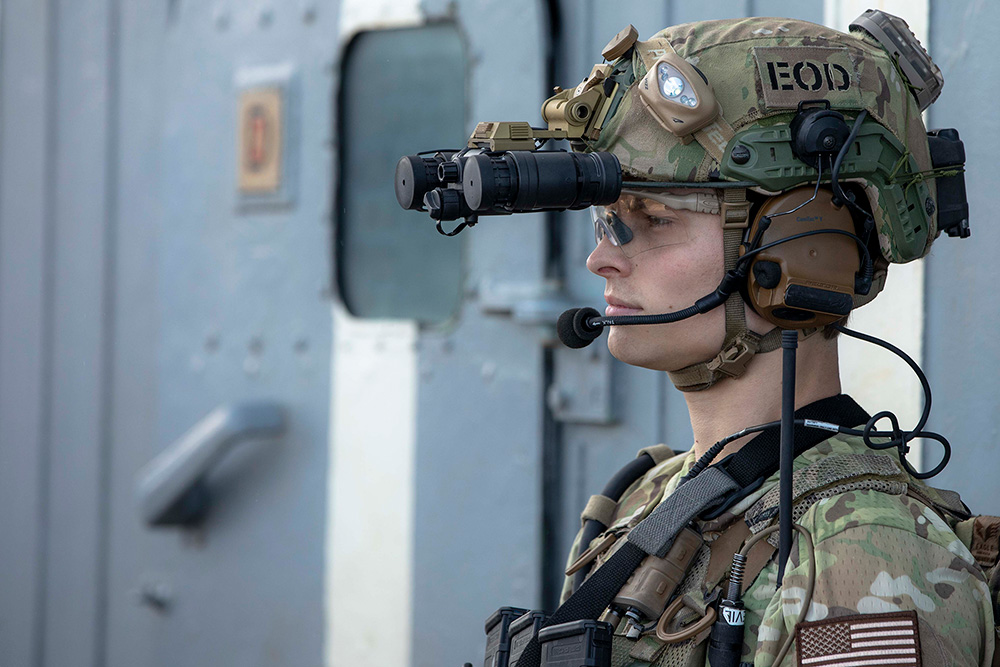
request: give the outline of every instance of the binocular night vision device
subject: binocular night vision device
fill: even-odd
[[[523,150],[492,152],[477,148],[457,152],[443,151],[402,157],[396,166],[395,189],[398,202],[405,209],[426,211],[438,222],[465,219],[472,223],[479,215],[505,215],[530,211],[575,210],[612,203],[618,199],[622,188],[622,171],[618,159],[610,153],[573,153],[562,151],[539,152]]]

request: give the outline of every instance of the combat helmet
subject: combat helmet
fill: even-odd
[[[571,145],[578,152],[609,152],[618,158],[624,179],[657,187],[721,187],[726,270],[732,269],[754,230],[750,200],[773,202],[760,208],[766,213],[803,200],[781,196],[834,177],[833,204],[848,205],[859,234],[869,236],[872,248],[855,285],[844,285],[826,314],[846,311],[869,302],[884,286],[888,263],[905,263],[923,257],[942,230],[957,236],[968,236],[968,214],[961,169],[965,156],[955,130],[927,133],[920,113],[936,99],[944,82],[940,72],[901,19],[871,9],[852,23],[848,34],[805,21],[777,18],[749,18],[695,22],[665,28],[643,42],[632,25],[618,33],[601,52],[607,63],[598,64],[574,91],[560,91],[543,105],[542,114],[549,122],[590,91],[605,102],[592,107],[597,116]],[[747,329],[741,296],[736,293],[727,299],[725,347],[715,358],[671,374],[674,384],[685,391],[707,388],[723,377],[739,377],[753,355],[779,346],[779,331],[763,336]],[[961,201],[939,201],[935,180],[962,180]],[[777,317],[802,311],[781,302]],[[848,192],[835,186],[850,183]],[[776,290],[764,290],[772,300]],[[849,201],[837,201],[838,192]]]

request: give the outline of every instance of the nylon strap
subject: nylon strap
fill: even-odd
[[[668,53],[676,53],[668,39],[660,37],[644,41],[638,41],[633,45],[641,59],[646,71],[650,69],[657,59]]]
[[[666,460],[675,456],[675,452],[670,448],[663,444],[659,444],[640,449],[636,456],[638,457],[644,454],[648,455],[653,460],[653,464],[656,465]]]
[[[718,468],[710,467],[689,482],[680,486],[645,519],[627,534],[627,540],[639,547],[646,553],[662,558],[667,554],[677,534],[691,522],[698,514],[716,504],[724,497],[740,487],[727,473]]]
[[[610,525],[617,507],[617,500],[598,494],[590,497],[581,515],[581,523],[591,520],[595,520],[605,526]]]
[[[776,428],[760,433],[739,450],[680,486],[628,534],[621,547],[556,610],[543,627],[584,619],[596,619],[612,601],[634,571],[648,554],[665,554],[678,533],[700,514],[721,502],[730,494],[749,487],[758,480],[766,478],[779,468],[780,429]],[[795,412],[795,419],[818,419],[846,426],[854,426],[868,421],[869,415],[848,396],[842,394],[809,404]],[[822,430],[796,426],[794,433],[794,456],[798,455],[829,437],[829,433]],[[539,667],[541,654],[537,636],[530,640],[518,661],[519,667]]]
[[[699,391],[709,388],[724,377],[737,378],[743,374],[754,355],[773,351],[781,347],[781,331],[777,327],[762,335],[747,329],[744,302],[740,293],[734,293],[724,302],[726,334],[723,349],[711,360],[667,373],[675,387],[682,391]],[[727,271],[734,268],[738,259],[744,231],[749,224],[749,204],[746,198],[746,189],[740,188],[725,189],[722,207],[724,254],[724,266]],[[823,329],[815,328],[800,331],[799,338],[803,340]]]
[[[682,391],[699,391],[709,388],[724,377],[740,377],[755,354],[761,351],[761,343],[765,338],[770,351],[780,346],[780,331],[763,337],[746,327],[744,300],[738,292],[729,296],[724,305],[726,334],[722,350],[713,359],[667,373],[674,385]],[[736,267],[744,232],[749,223],[749,205],[746,188],[726,188],[723,193],[721,209],[724,249],[724,267],[727,272]]]
[[[693,133],[694,137],[720,167],[723,163],[728,142],[735,136],[735,131],[720,113],[712,123]]]
[[[710,467],[689,482],[680,487],[631,531],[621,547],[555,611],[542,628],[578,620],[597,618],[611,602],[648,554],[665,555],[678,533],[699,514],[716,504],[728,494],[741,488],[732,478],[720,469]],[[529,641],[518,661],[519,667],[539,667],[541,652],[536,636]]]

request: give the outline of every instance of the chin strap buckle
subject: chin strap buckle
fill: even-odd
[[[731,378],[737,378],[744,374],[749,363],[758,350],[760,338],[755,332],[746,331],[737,335],[730,343],[726,345],[716,357],[707,363],[707,369],[713,373],[717,372]]]
[[[747,199],[747,188],[725,188],[721,204],[721,216],[724,230],[745,230],[749,225],[750,204]]]

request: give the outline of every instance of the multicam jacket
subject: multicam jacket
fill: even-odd
[[[918,616],[919,654],[915,666],[949,665],[989,666],[994,648],[994,622],[990,594],[981,568],[952,528],[966,511],[955,493],[933,489],[903,472],[895,452],[869,450],[860,438],[835,435],[794,459],[795,520],[809,531],[815,546],[816,586],[805,623],[854,615],[914,610]],[[760,667],[771,667],[782,644],[795,627],[807,583],[808,551],[797,536],[780,590],[776,587],[777,567],[774,556],[743,592],[746,615],[742,660]],[[624,535],[675,489],[695,460],[693,451],[662,461],[629,488],[620,500],[607,532]],[[706,665],[707,632],[683,644],[665,645],[649,632],[638,640],[626,638],[621,626],[614,639],[613,667],[632,665]],[[777,472],[758,489],[713,522],[700,526],[707,543],[720,535],[727,524],[742,520],[753,534],[777,521]],[[719,596],[719,582],[712,581],[707,548],[703,550],[678,590],[697,599],[702,610]],[[795,644],[780,665],[840,664],[817,659],[799,663]],[[728,562],[740,542],[717,549]],[[615,551],[614,546],[597,561],[597,568]],[[563,600],[572,592],[569,578],[563,592]],[[863,471],[863,475],[844,476],[843,470]],[[575,543],[569,562],[582,550]]]

